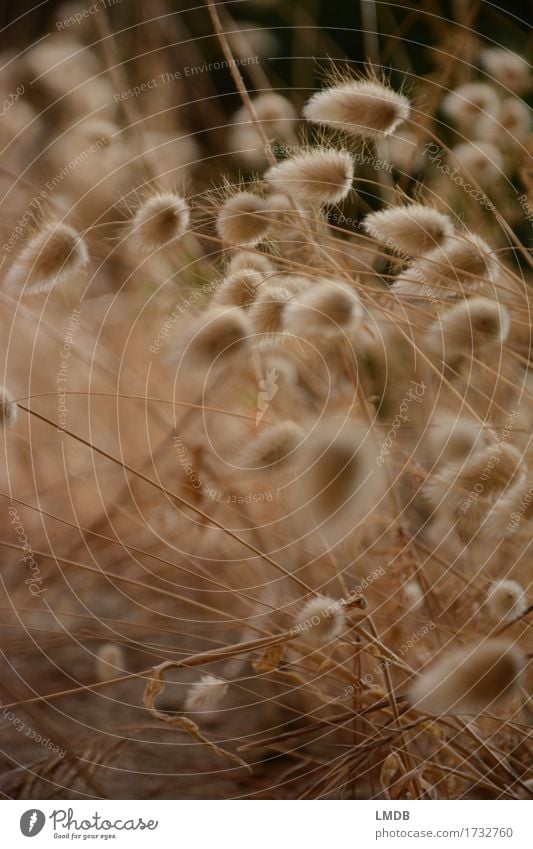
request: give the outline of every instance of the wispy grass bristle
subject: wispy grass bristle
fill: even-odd
[[[4,387],[0,385],[0,428],[4,430],[8,429],[16,423],[18,416],[18,408],[16,403],[13,398],[12,394]]]

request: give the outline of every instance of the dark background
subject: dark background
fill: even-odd
[[[391,31],[394,23],[404,25],[408,41],[426,44],[438,33],[432,21],[432,17],[453,19],[479,9],[473,28],[480,34],[510,48],[524,52],[533,16],[533,4],[527,0],[507,0],[502,4],[486,2],[482,0],[426,0],[422,2],[409,2],[400,3],[376,3],[381,32]],[[0,50],[22,49],[54,27],[54,22],[63,15],[64,1],[51,0],[40,4],[27,0],[12,2],[1,1],[0,6],[1,25]],[[362,61],[365,55],[362,39],[352,31],[361,29],[360,0],[303,0],[299,4],[293,0],[279,0],[285,11],[299,8],[324,28],[331,28],[331,33],[349,58]],[[201,9],[203,4],[194,0],[176,0],[165,3],[154,3],[150,0],[123,0],[119,5],[109,7],[110,18],[117,24],[137,22],[156,15],[159,9],[182,11],[197,32],[209,32],[209,23],[202,11],[192,11],[195,7]],[[226,5],[235,18],[258,21],[268,27],[286,27],[286,16],[280,16],[275,4],[262,5],[251,0],[234,0]],[[277,29],[277,35],[288,52],[291,42],[291,31]],[[91,5],[94,0],[88,0],[79,7]]]

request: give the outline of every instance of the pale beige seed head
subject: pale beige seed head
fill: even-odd
[[[73,128],[73,132],[91,144],[95,144],[100,151],[114,145],[120,145],[121,141],[120,137],[121,133],[117,125],[110,121],[97,118],[90,118]]]
[[[174,194],[177,190],[180,195],[187,191],[191,169],[203,160],[199,144],[192,135],[181,130],[164,132],[148,129],[144,135],[143,145],[153,166],[157,170],[158,182],[164,190]]]
[[[527,465],[526,460],[521,450],[510,443],[499,440],[497,434],[491,434],[488,443],[487,452],[491,449],[498,455],[498,461],[491,475],[491,480],[494,483],[489,483],[488,487],[489,493],[492,486],[496,493],[512,485],[522,485],[525,481],[527,477]],[[477,461],[481,464],[481,458]]]
[[[296,110],[289,99],[274,92],[268,92],[251,99],[257,116],[269,138],[276,137],[285,138],[292,129],[297,117]],[[233,116],[234,124],[248,124],[251,119],[247,108],[242,105]]]
[[[298,376],[298,370],[294,361],[286,355],[277,343],[277,339],[267,338],[259,341],[255,349],[256,354],[259,358],[259,367],[266,383],[261,382],[260,390],[264,385],[268,395],[273,395],[274,381],[280,392],[289,392],[293,395],[297,390]],[[267,406],[265,414],[269,411]]]
[[[411,704],[421,711],[433,715],[448,713],[457,714],[477,714],[484,711],[490,711],[502,701],[511,697],[515,693],[520,677],[525,665],[525,657],[519,648],[502,639],[490,639],[478,644],[462,647],[444,655],[426,669],[411,688],[409,696]]]
[[[410,610],[416,610],[422,606],[424,599],[424,593],[419,583],[415,580],[408,581],[403,588],[403,592],[405,596],[407,605]]]
[[[189,712],[204,711],[209,711],[216,708],[225,695],[228,689],[228,682],[215,676],[210,674],[206,674],[201,677],[199,681],[193,684],[189,689],[186,696],[184,706],[185,711]]]
[[[39,117],[38,112],[27,103],[22,100],[18,100],[12,104],[2,117],[3,119],[0,131],[0,139],[3,145],[9,145],[23,139],[28,130],[29,126],[36,129],[39,125]]]
[[[503,346],[509,331],[510,321],[507,309],[496,301],[477,296],[453,306],[431,325],[424,338],[427,349],[434,355],[447,362],[454,360],[459,354],[475,355],[488,346]]]
[[[470,293],[486,288],[498,278],[499,264],[492,254],[492,249],[483,239],[471,232],[447,238],[442,245],[415,262],[400,276],[407,279],[435,294],[443,298],[451,298],[456,296],[458,290]]]
[[[464,416],[455,416],[450,413],[438,411],[434,415],[430,424],[428,440],[434,460],[442,464],[458,462],[469,456],[475,450],[484,446],[484,434],[482,424],[473,419],[469,419]]]
[[[331,281],[324,281],[313,286],[302,293],[294,296],[283,312],[283,325],[286,330],[295,335],[304,336],[312,334],[334,335],[355,327],[362,317],[362,308],[357,294],[344,283]]]
[[[483,450],[472,455],[464,471],[465,481],[483,478],[484,493],[489,497],[498,498],[503,491],[514,485],[522,485],[526,480],[528,468],[523,455],[521,451],[509,442],[502,441],[497,434],[488,432],[487,443]],[[487,479],[484,478],[484,473],[490,465],[490,473]],[[492,465],[492,458],[498,458]]]
[[[299,214],[295,211],[294,206],[288,194],[281,191],[275,191],[266,198],[266,200],[270,213],[277,228],[286,227],[288,223],[292,223],[293,218]],[[288,185],[286,190],[290,191]]]
[[[467,511],[461,507],[452,512],[450,519],[450,523],[453,527],[454,533],[465,547],[473,544],[481,542],[485,539],[493,538],[493,534],[488,531],[487,527],[493,518],[495,513],[499,508],[498,502],[489,501],[484,498],[480,498],[472,503]]]
[[[229,127],[228,132],[228,149],[234,156],[236,164],[242,170],[260,170],[267,166],[268,162],[264,143],[255,125],[250,123],[236,123]]]
[[[420,204],[412,204],[404,206],[394,207],[367,215],[363,221],[363,228],[369,235],[383,243],[392,250],[399,252],[405,252],[414,256],[419,255],[435,248],[442,244],[445,239],[453,234],[453,224],[447,216],[430,207]]]
[[[508,537],[519,533],[529,539],[531,532],[531,521],[533,517],[533,485],[529,476],[524,475],[524,479],[515,486],[510,487],[501,500],[501,511],[491,522],[488,530],[500,537]]]
[[[110,80],[101,75],[101,67],[96,54],[90,47],[63,32],[58,32],[47,37],[31,47],[27,53],[21,55],[22,64],[31,75],[33,86],[39,91],[43,90],[57,102],[56,108],[63,111],[67,110],[83,118],[100,110],[106,106],[109,113],[114,108],[113,87]]]
[[[307,291],[314,286],[317,281],[312,277],[297,273],[293,273],[289,274],[284,274],[276,278],[276,283],[288,289],[293,295],[297,295]]]
[[[254,109],[265,134],[268,139],[279,139],[283,142],[292,139],[297,117],[295,108],[287,98],[273,92],[267,92],[252,99]],[[264,143],[255,126],[246,107],[242,106],[234,113],[229,133],[229,147],[237,155],[240,166],[244,165],[256,169],[264,167],[267,163],[267,157]]]
[[[272,218],[266,201],[250,192],[239,192],[227,200],[219,209],[216,222],[218,235],[225,242],[232,245],[253,247],[268,237],[272,224]]]
[[[499,105],[498,94],[491,85],[481,82],[474,82],[465,84],[450,92],[443,98],[441,106],[443,114],[455,124],[462,127],[468,127],[469,131],[475,130],[476,125],[488,116],[494,116],[497,112]]]
[[[0,429],[5,430],[11,427],[16,423],[18,416],[18,407],[11,394],[5,387],[1,386],[0,389]]]
[[[275,273],[275,267],[272,258],[258,251],[248,250],[238,250],[229,259],[226,270],[227,275],[230,275],[237,271],[245,269],[250,269],[262,273],[265,277]]]
[[[517,474],[517,484],[513,483],[494,498],[485,513],[481,530],[483,537],[492,540],[497,540],[501,543],[502,539],[508,539],[518,532],[529,536],[530,529],[528,525],[527,506],[524,510],[524,496],[527,496],[527,483],[523,484],[528,473],[524,463],[524,471]]]
[[[387,139],[388,154],[388,158],[392,164],[396,166],[401,172],[408,173],[412,173],[422,169],[425,161],[424,152],[419,138],[411,131],[407,128],[402,128],[401,131],[395,133]]]
[[[6,279],[7,288],[24,288],[24,293],[31,294],[48,291],[56,285],[70,278],[87,265],[89,257],[85,241],[71,226],[60,223],[50,223],[28,241],[10,269]]]
[[[168,192],[155,195],[142,204],[136,212],[130,224],[130,234],[133,243],[141,254],[145,255],[156,251],[168,249],[187,232],[190,221],[190,213],[188,203],[177,194]]]
[[[83,43],[64,33],[55,33],[33,45],[25,54],[23,58],[24,65],[34,77],[39,78],[39,84],[50,90],[60,94],[81,83],[99,71],[98,61],[93,51],[87,48]]]
[[[351,80],[322,90],[312,95],[304,108],[304,117],[313,123],[330,127],[358,137],[373,138],[393,133],[409,116],[410,108],[408,99],[385,85],[369,80]]]
[[[293,630],[298,636],[315,645],[325,645],[341,635],[344,629],[345,617],[343,606],[339,601],[327,596],[319,595],[309,600],[304,606],[296,618],[296,623]]]
[[[325,425],[316,430],[306,446],[305,457],[306,470],[302,478],[302,489],[313,513],[321,520],[335,526],[348,515],[352,519],[361,512],[361,508],[369,509],[373,500],[376,480],[379,473],[374,460],[372,465],[371,451],[368,440],[365,442],[361,428],[346,426],[338,430],[332,425]],[[357,506],[353,498],[357,498]]]
[[[280,333],[283,329],[283,314],[287,304],[288,304],[293,296],[289,289],[284,286],[267,283],[262,286],[257,298],[251,306],[249,316],[256,332],[260,334]]]
[[[253,329],[243,310],[236,308],[226,308],[213,306],[197,319],[190,330],[189,342],[186,348],[186,355],[193,364],[209,367],[221,361],[239,354],[245,349],[253,333]]]
[[[517,581],[504,579],[492,583],[487,594],[486,604],[491,614],[494,618],[503,622],[509,622],[521,616],[526,611],[528,606],[527,599],[524,589]]]
[[[398,297],[400,302],[415,299],[422,299],[427,302],[428,299],[434,299],[435,301],[444,296],[441,290],[435,285],[433,280],[423,277],[416,267],[407,269],[398,276],[391,286],[391,293]]]
[[[489,141],[505,150],[512,149],[526,141],[531,131],[531,111],[519,98],[505,98],[500,104],[497,114],[483,122],[480,126],[480,137]]]
[[[317,149],[317,150],[295,155],[272,167],[265,173],[265,179],[275,190],[288,192],[304,201],[321,204],[338,203],[348,195],[352,186],[354,173],[353,160],[348,151],[338,150]]]
[[[475,513],[480,522],[511,487],[522,485],[526,481],[527,469],[520,451],[508,443],[498,443],[493,435],[487,435],[483,444],[467,456],[452,462],[443,463],[424,485],[424,493],[429,502],[437,507],[444,504],[454,511],[458,511],[458,516],[468,516]]]
[[[287,421],[265,428],[258,436],[247,445],[242,454],[242,464],[245,468],[261,472],[277,470],[295,459],[295,455],[299,447],[305,439],[305,432],[301,426],[291,421]]]
[[[531,75],[529,63],[521,56],[506,49],[493,47],[481,51],[480,58],[483,66],[489,75],[515,93],[527,92],[531,85]]]
[[[264,275],[257,271],[250,269],[243,268],[225,277],[213,296],[212,303],[224,306],[233,306],[245,309],[249,308],[254,301],[259,291],[264,279]]]
[[[463,142],[452,148],[450,158],[451,167],[458,165],[463,171],[463,177],[465,182],[470,175],[483,187],[491,187],[495,181],[501,179],[504,174],[504,160],[498,148],[489,141]]]
[[[125,664],[124,653],[122,647],[113,643],[106,643],[97,650],[95,659],[96,667],[96,674],[98,681],[108,681],[125,674]]]

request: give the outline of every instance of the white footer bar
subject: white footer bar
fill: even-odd
[[[410,802],[338,801],[129,801],[49,801],[4,801],[1,806],[2,845],[8,847],[30,846],[37,849],[68,844],[127,847],[207,849],[332,849],[335,845],[346,849],[367,849],[371,846],[416,849],[478,847],[502,847],[510,849],[529,849],[533,848],[532,801],[432,801]]]

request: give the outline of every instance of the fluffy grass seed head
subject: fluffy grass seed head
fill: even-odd
[[[270,139],[279,139],[283,142],[291,140],[294,132],[293,128],[297,117],[296,109],[288,99],[274,92],[268,92],[255,97],[252,101],[257,116],[263,128],[265,135]],[[232,151],[238,155],[240,165],[244,164],[251,168],[260,168],[265,166],[267,162],[265,147],[255,125],[251,122],[249,112],[243,105],[235,112],[229,134],[229,144]]]
[[[85,241],[79,233],[69,225],[62,223],[49,223],[26,243],[7,275],[7,287],[12,289],[22,287],[27,295],[48,291],[85,267],[90,259]]]
[[[217,306],[213,306],[200,316],[192,326],[186,351],[193,365],[210,367],[217,361],[241,353],[248,343],[253,331],[244,311],[238,308],[228,308]]]
[[[470,174],[482,186],[490,186],[504,175],[504,160],[501,153],[495,145],[489,141],[477,141],[475,142],[466,142],[459,144],[452,148],[450,160],[452,167],[458,162],[461,168],[465,169],[465,179]]]
[[[499,82],[515,93],[521,93],[527,91],[531,84],[531,76],[529,63],[521,56],[506,49],[493,47],[482,50],[480,56],[481,62],[486,71]]]
[[[258,271],[250,269],[242,268],[225,277],[213,296],[212,303],[224,306],[234,306],[246,309],[254,302],[265,276]]]
[[[230,151],[234,154],[235,158],[239,163],[241,169],[245,167],[258,170],[264,168],[267,164],[267,158],[263,142],[259,135],[255,126],[249,123],[245,124],[236,123],[229,128],[228,146]]]
[[[106,643],[97,650],[95,659],[97,679],[102,682],[111,680],[125,674],[125,664],[124,653],[122,647],[113,643]]]
[[[284,274],[279,277],[276,282],[288,289],[293,295],[297,295],[309,290],[318,282],[313,278],[304,274],[294,273],[290,274]]]
[[[343,632],[345,621],[345,616],[342,604],[338,601],[326,596],[319,595],[307,602],[296,618],[296,624],[292,631],[315,645],[325,645],[337,637]]]
[[[253,247],[268,237],[272,226],[272,219],[267,202],[260,197],[250,192],[244,191],[238,193],[227,199],[218,212],[216,224],[219,237],[225,242],[231,245]]]
[[[301,426],[292,421],[286,421],[279,424],[266,428],[253,440],[248,444],[243,452],[241,461],[243,466],[248,469],[261,472],[277,470],[293,460],[298,449],[305,439],[305,431]]]
[[[458,287],[468,293],[485,288],[497,279],[499,268],[498,262],[494,259],[490,246],[480,237],[470,232],[447,238],[441,245],[417,261],[398,278],[407,278],[420,288],[426,285],[440,297],[447,298],[456,297]]]
[[[303,111],[304,117],[312,123],[326,126],[335,130],[341,130],[349,135],[365,138],[373,138],[391,134],[408,118],[410,111],[409,101],[406,97],[379,82],[371,80],[349,80],[316,92],[307,102]]]
[[[361,512],[365,513],[369,511],[374,498],[379,471],[372,460],[370,446],[362,438],[362,428],[345,426],[337,430],[332,423],[319,428],[310,439],[306,452],[306,470],[302,477],[302,489],[305,493],[307,501],[318,518],[334,528],[343,524],[346,517],[351,521],[356,521]]]
[[[228,689],[228,682],[211,674],[206,674],[201,677],[199,681],[195,683],[190,687],[185,699],[184,708],[186,712],[209,711],[216,708],[225,695]]]
[[[492,583],[487,594],[486,604],[491,614],[494,618],[503,622],[509,622],[521,616],[527,609],[527,598],[523,588],[517,581],[504,579]]]
[[[472,451],[465,457],[452,462],[443,463],[424,485],[424,493],[429,502],[436,507],[444,504],[457,513],[458,519],[475,516],[472,522],[480,521],[510,487],[521,486],[527,477],[527,469],[520,451],[508,443],[497,443],[493,434],[486,436],[478,448]]]
[[[190,211],[187,202],[180,196],[174,193],[168,192],[155,195],[144,202],[136,212],[130,224],[130,232],[133,242],[141,254],[145,255],[168,248],[185,234],[189,226],[190,218]]]
[[[470,470],[471,477],[475,475],[477,466],[478,478],[488,470],[490,473],[487,480],[483,475],[483,482],[486,494],[490,498],[498,498],[503,491],[512,486],[520,486],[524,484],[527,478],[528,468],[522,451],[509,442],[502,442],[496,432],[490,432],[487,436],[487,445],[482,451],[471,456],[472,466]],[[487,462],[494,457],[498,458],[496,462]]]
[[[476,125],[485,118],[496,114],[499,106],[498,94],[491,85],[481,82],[473,82],[465,84],[450,92],[443,98],[441,108],[444,115],[456,125],[467,128],[471,132],[475,131]]]
[[[410,692],[410,702],[419,710],[432,715],[448,713],[457,714],[477,714],[486,710],[492,710],[495,705],[513,695],[525,664],[525,659],[522,651],[505,640],[491,639],[476,645],[466,646],[448,653],[431,665],[412,686]]]
[[[510,328],[510,319],[507,309],[496,301],[484,297],[476,296],[453,306],[431,325],[425,336],[426,348],[446,362],[454,359],[459,355],[475,354],[488,346],[501,345],[505,342]]]
[[[230,275],[237,271],[245,269],[249,269],[257,271],[261,273],[265,276],[270,275],[275,273],[275,267],[270,257],[257,251],[243,249],[235,252],[230,258],[227,265],[226,270],[227,275]]]
[[[400,132],[396,132],[387,139],[388,149],[388,158],[401,172],[410,174],[421,170],[424,165],[424,152],[419,139],[409,128],[402,128]]]
[[[483,446],[484,440],[483,427],[478,421],[461,416],[455,416],[450,413],[444,413],[434,414],[429,430],[428,441],[431,449],[432,455],[439,464],[454,463],[464,460],[475,450]]]
[[[278,232],[280,228],[285,228],[292,220],[298,214],[295,210],[288,192],[275,191],[271,194],[269,194],[266,200],[271,216]]]
[[[403,587],[403,591],[409,610],[417,610],[422,606],[424,599],[424,593],[419,583],[415,580],[409,580]]]
[[[277,191],[286,191],[304,201],[321,204],[338,203],[346,198],[351,189],[354,175],[353,159],[346,150],[318,149],[317,150],[295,155],[270,168],[265,175],[267,182]]]
[[[525,143],[531,131],[531,111],[527,105],[517,98],[512,97],[504,99],[501,103],[497,115],[483,122],[482,129],[483,137],[494,144],[505,150],[513,149],[519,144]]]
[[[453,234],[454,229],[451,220],[445,215],[430,207],[420,204],[412,204],[403,206],[393,207],[367,215],[363,221],[363,228],[371,236],[384,243],[393,250],[397,252],[404,252],[416,256],[427,252],[441,245],[445,239]]]
[[[10,392],[5,387],[1,386],[0,389],[0,429],[6,430],[13,426],[16,422],[18,417],[18,408]]]
[[[255,300],[250,308],[249,316],[256,332],[260,334],[280,333],[283,329],[283,315],[287,305],[291,301],[293,294],[287,287],[267,282],[261,288]]]
[[[252,99],[252,103],[259,121],[264,125],[265,132],[269,138],[276,137],[285,138],[292,129],[297,117],[297,111],[289,99],[275,92],[266,92]],[[232,117],[235,124],[247,124],[251,121],[247,107],[241,106]]]
[[[283,324],[286,330],[295,335],[304,336],[311,334],[335,335],[348,329],[352,329],[362,317],[362,308],[357,294],[344,283],[336,281],[324,281],[313,286],[303,293],[294,296],[283,312]]]

